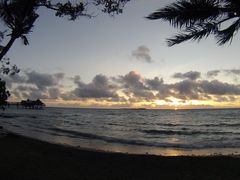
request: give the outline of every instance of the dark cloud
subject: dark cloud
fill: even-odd
[[[218,76],[218,74],[222,71],[218,70],[211,70],[213,71],[208,71],[207,73],[207,77],[211,78],[214,77]]]
[[[146,86],[145,81],[141,76],[140,74],[134,71],[132,71],[130,72],[124,76],[119,76],[119,83],[120,83],[122,88],[124,88],[124,92],[129,95],[131,95],[134,97],[142,98],[147,99],[152,99],[154,98],[154,94],[150,91],[152,90]]]
[[[80,77],[75,75],[74,82],[78,87],[73,91],[73,94],[80,98],[115,98],[119,96],[116,93],[117,87],[109,82],[109,80],[106,76],[102,75],[96,75],[92,81],[92,82],[87,84],[80,81]]]
[[[203,93],[214,95],[240,95],[240,86],[238,85],[226,83],[221,82],[217,80],[212,81],[208,81],[204,80],[206,81],[201,81],[198,83],[200,88]]]
[[[37,98],[46,99],[55,99],[60,96],[60,92],[59,88],[61,87],[60,82],[60,81],[64,79],[64,73],[49,74],[39,73],[35,71],[22,71],[22,72],[13,76],[8,76],[4,77],[7,83],[8,88],[10,88],[12,97],[13,97],[21,99],[39,99]]]
[[[156,77],[153,79],[146,79],[146,84],[153,90],[157,90],[161,89],[161,88],[164,83],[163,79],[158,79],[160,78]]]
[[[198,93],[199,93],[198,83],[196,81],[188,80],[185,80],[181,81],[172,85],[171,84],[171,89],[173,90],[175,94],[174,96],[177,98],[185,100],[194,99],[198,99],[200,98]]]
[[[51,99],[51,97],[49,97],[49,95],[40,91],[37,90],[37,89],[34,91],[32,91],[27,94],[27,97],[24,98],[29,99],[34,99],[32,100],[39,99]]]
[[[219,75],[219,74],[223,74],[229,76],[240,76],[240,69],[223,69],[221,70],[212,70],[207,72],[207,76],[211,78],[211,77],[215,77]]]
[[[159,93],[155,96],[158,98],[166,100],[166,98],[170,96],[173,93],[170,90],[170,86],[167,84],[165,84],[162,78],[160,79],[157,77],[156,77],[152,79],[146,79],[145,84],[146,82],[146,84],[151,90],[156,91]]]
[[[237,101],[237,98],[234,96],[226,96],[228,97],[224,96],[214,96],[213,98],[215,102],[232,102]]]
[[[179,99],[188,100],[210,100],[213,98],[210,96],[225,96],[240,95],[240,86],[238,85],[221,82],[217,80],[210,81],[204,80],[194,81],[188,80],[185,80],[181,81],[171,85],[171,91],[175,93],[170,95],[172,96]]]
[[[240,69],[232,69],[228,70],[224,70],[227,74],[231,75],[235,75],[239,76],[240,74]]]
[[[34,71],[30,71],[25,73],[27,77],[27,79],[26,83],[31,84],[33,84],[37,86],[40,90],[44,90],[48,87],[52,87],[58,85],[60,80],[62,80],[64,77],[64,73],[50,74],[39,73]]]
[[[18,74],[12,75],[8,76],[8,75],[1,77],[7,82],[6,84],[7,88],[10,88],[11,89],[13,84],[15,83],[20,84],[24,83],[26,82],[26,78],[22,72],[21,72]]]
[[[60,97],[61,93],[59,89],[57,88],[49,88],[48,90],[49,98],[52,99],[58,99],[56,98]]]
[[[188,71],[190,72],[182,73],[175,73],[173,76],[173,78],[183,79],[187,79],[194,80],[199,79],[201,75],[201,73],[196,71]]]
[[[163,79],[158,77],[151,78],[146,78],[134,71],[132,71],[124,75],[109,78],[107,76],[99,74],[94,77],[91,82],[87,83],[81,80],[80,76],[76,76],[71,79],[74,85],[68,92],[64,91],[61,83],[65,76],[63,73],[49,74],[40,73],[33,71],[28,71],[18,75],[14,77],[8,77],[11,84],[11,93],[13,97],[20,99],[38,99],[36,98],[46,99],[81,100],[83,102],[92,99],[99,104],[103,101],[109,103],[114,102],[123,104],[136,103],[144,101],[154,102],[156,100],[163,100],[167,102],[171,102],[171,97],[176,98],[181,101],[184,102],[188,100],[211,100],[219,102],[227,102],[236,101],[240,93],[240,85],[223,82],[216,80],[205,80],[199,79],[201,75],[199,72],[194,71],[190,71],[186,73],[176,73],[174,78],[180,78],[179,82],[171,83],[166,83]],[[231,73],[238,74],[238,71],[231,71]],[[216,70],[215,74],[212,72],[213,77],[217,72]]]
[[[78,98],[75,94],[75,92],[71,91],[72,92],[68,92],[62,93],[60,94],[60,98],[67,101],[71,100],[75,100],[79,98],[79,96]]]
[[[135,50],[132,51],[132,56],[138,60],[141,61],[149,63],[152,63],[153,62],[152,58],[150,54],[150,49],[147,47],[143,45],[141,46],[140,46]]]

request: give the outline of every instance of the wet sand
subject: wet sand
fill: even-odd
[[[169,157],[146,155],[132,155],[116,153],[98,152],[78,149],[44,142],[12,134],[7,134],[9,135],[0,138],[0,179],[5,180],[74,180],[101,179],[105,180],[150,179],[158,180],[159,179],[168,180],[172,179],[181,180],[235,180],[240,179],[240,158],[236,156],[228,156],[188,157],[181,156],[177,157]]]

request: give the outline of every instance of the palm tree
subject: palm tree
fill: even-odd
[[[172,46],[183,42],[189,40],[196,40],[198,41],[205,37],[208,37],[211,33],[216,39],[218,44],[222,45],[228,42],[231,43],[232,39],[239,29],[240,27],[240,0],[180,0],[178,1],[158,10],[147,17],[148,19],[153,20],[159,19],[164,21],[168,21],[174,28],[179,28],[181,32],[173,37],[168,39],[167,40],[168,46]]]
[[[0,2],[0,17],[4,24],[9,28],[11,32],[7,35],[10,36],[10,39],[6,45],[2,47],[2,49],[0,53],[0,61],[4,57],[13,44],[16,39],[21,38],[23,41],[24,45],[28,45],[29,44],[26,36],[31,30],[35,21],[38,17],[38,14],[35,13],[35,4],[36,4],[35,0],[16,0],[8,1],[10,0],[5,0]]]

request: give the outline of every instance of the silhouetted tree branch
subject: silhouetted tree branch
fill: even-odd
[[[50,10],[55,11],[55,15],[59,17],[68,17],[69,20],[75,20],[79,17],[83,16],[88,17],[94,17],[88,13],[88,7],[94,6],[101,7],[102,12],[112,15],[122,13],[122,9],[129,0],[86,0],[85,2],[81,1],[77,3],[73,3],[69,1],[62,3],[61,1],[53,3],[51,0],[0,0],[0,18],[8,28],[10,38],[8,42],[5,46],[1,46],[0,57],[0,62],[7,53],[17,38],[22,38],[24,45],[28,45],[29,43],[26,36],[28,34],[32,31],[35,22],[39,15],[37,11],[39,7],[44,7]],[[1,31],[0,38],[3,38],[3,34]]]
[[[9,91],[6,90],[6,85],[5,80],[4,82],[1,78],[0,81],[0,108],[4,109],[4,105],[5,107],[7,103],[6,99],[7,100],[10,95]]]
[[[129,0],[87,0],[84,2],[79,0],[79,3],[72,3],[70,0],[64,3],[60,1],[54,1],[54,3],[50,0],[0,0],[0,19],[3,23],[7,29],[6,31],[0,31],[0,62],[1,64],[0,73],[12,75],[19,72],[19,70],[16,65],[11,66],[9,60],[5,56],[16,40],[20,38],[23,42],[24,45],[28,45],[29,42],[26,36],[32,31],[35,22],[39,15],[37,11],[39,7],[44,7],[55,12],[56,17],[68,17],[69,20],[76,20],[77,18],[82,16],[90,18],[94,16],[88,13],[88,7],[93,6],[100,7],[102,12],[107,13],[111,15],[122,13],[122,9]],[[6,90],[5,86],[5,82],[0,79],[0,96],[0,105],[8,98],[10,94]],[[6,45],[2,45],[2,40],[6,37],[5,34],[10,37]]]
[[[207,37],[211,34],[215,36],[218,44],[221,45],[231,41],[235,34],[239,30],[240,26],[240,0],[178,0],[178,1],[158,10],[147,17],[149,19],[154,20],[159,19],[164,21],[168,21],[174,28],[180,29],[181,33],[174,36],[174,37],[167,39],[168,46],[172,46],[181,43],[188,40],[200,40],[205,37]]]

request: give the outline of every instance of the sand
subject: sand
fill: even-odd
[[[12,134],[8,134],[8,135],[0,137],[0,179],[3,180],[85,180],[89,179],[118,180],[126,180],[130,179],[135,180],[143,179],[182,180],[240,180],[240,158],[233,156],[186,157],[168,157],[145,155],[132,155],[116,153],[98,152],[78,149],[44,142]]]

